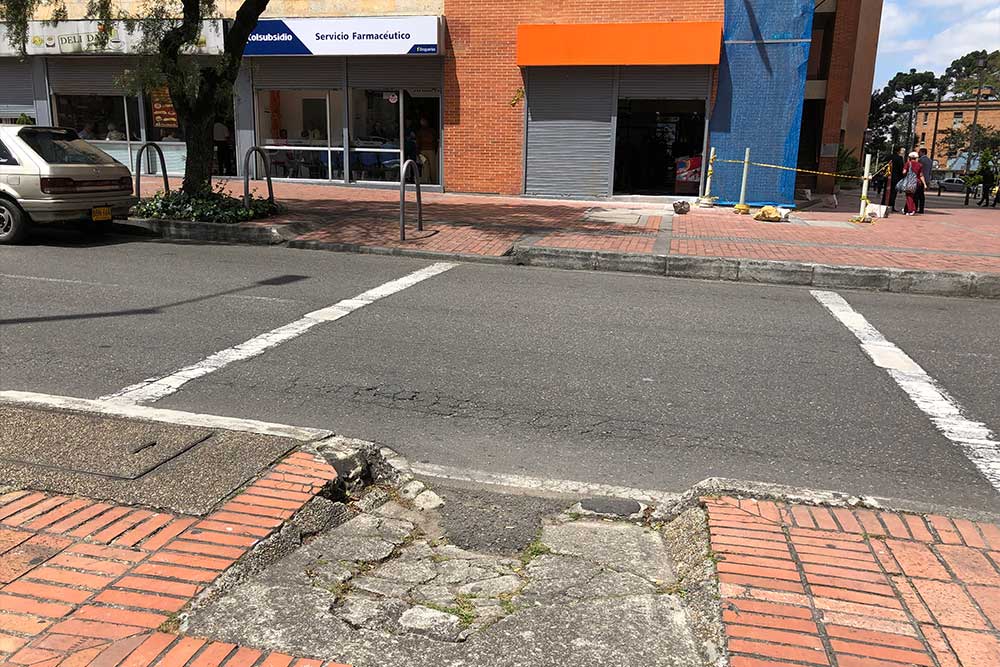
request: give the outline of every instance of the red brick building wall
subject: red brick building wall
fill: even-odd
[[[523,188],[524,80],[516,62],[516,29],[519,24],[544,23],[625,23],[724,20],[724,0],[648,0],[634,3],[611,0],[444,0],[447,25],[444,92],[444,176],[447,189],[453,191],[519,194]]]

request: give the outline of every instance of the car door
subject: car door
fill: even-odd
[[[16,199],[19,198],[19,193],[20,179],[22,168],[17,159],[9,149],[5,143],[3,137],[0,137],[0,191]]]

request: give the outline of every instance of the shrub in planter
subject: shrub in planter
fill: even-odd
[[[233,197],[225,193],[223,184],[220,184],[212,191],[196,195],[189,195],[180,191],[173,191],[169,193],[159,192],[149,198],[141,200],[132,210],[132,216],[143,218],[234,224],[267,217],[277,212],[279,207],[264,198],[251,196],[249,209],[245,207],[242,198]]]

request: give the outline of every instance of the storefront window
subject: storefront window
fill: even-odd
[[[156,142],[162,151],[168,175],[183,175],[186,158],[186,148],[184,142],[184,135],[168,91],[165,87],[152,90],[143,98],[145,132],[147,141]],[[144,153],[144,162],[148,173],[159,174],[159,159],[153,150],[147,149]]]
[[[372,90],[352,89],[351,94],[351,139],[350,166],[352,179],[358,181],[399,181],[401,161],[400,148],[400,90]]]
[[[342,147],[343,92],[336,90],[262,90],[257,93],[258,122],[257,135],[259,144],[267,151],[271,164],[271,176],[277,178],[308,179],[331,179],[340,180],[344,178]]]
[[[62,126],[75,129],[81,138],[89,141],[127,166],[131,166],[130,141],[138,142],[141,138],[137,99],[120,96],[96,95],[58,95],[54,95],[57,123]]]

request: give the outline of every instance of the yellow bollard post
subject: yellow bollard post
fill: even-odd
[[[750,208],[746,203],[746,194],[750,157],[750,149],[748,146],[745,151],[745,156],[743,164],[743,168],[741,190],[739,203],[734,207],[734,211],[738,214],[750,214]]]
[[[867,208],[869,204],[868,191],[869,187],[871,160],[871,154],[866,154],[865,159],[863,180],[861,192],[861,201],[860,206],[859,219],[864,220],[867,215]]]

